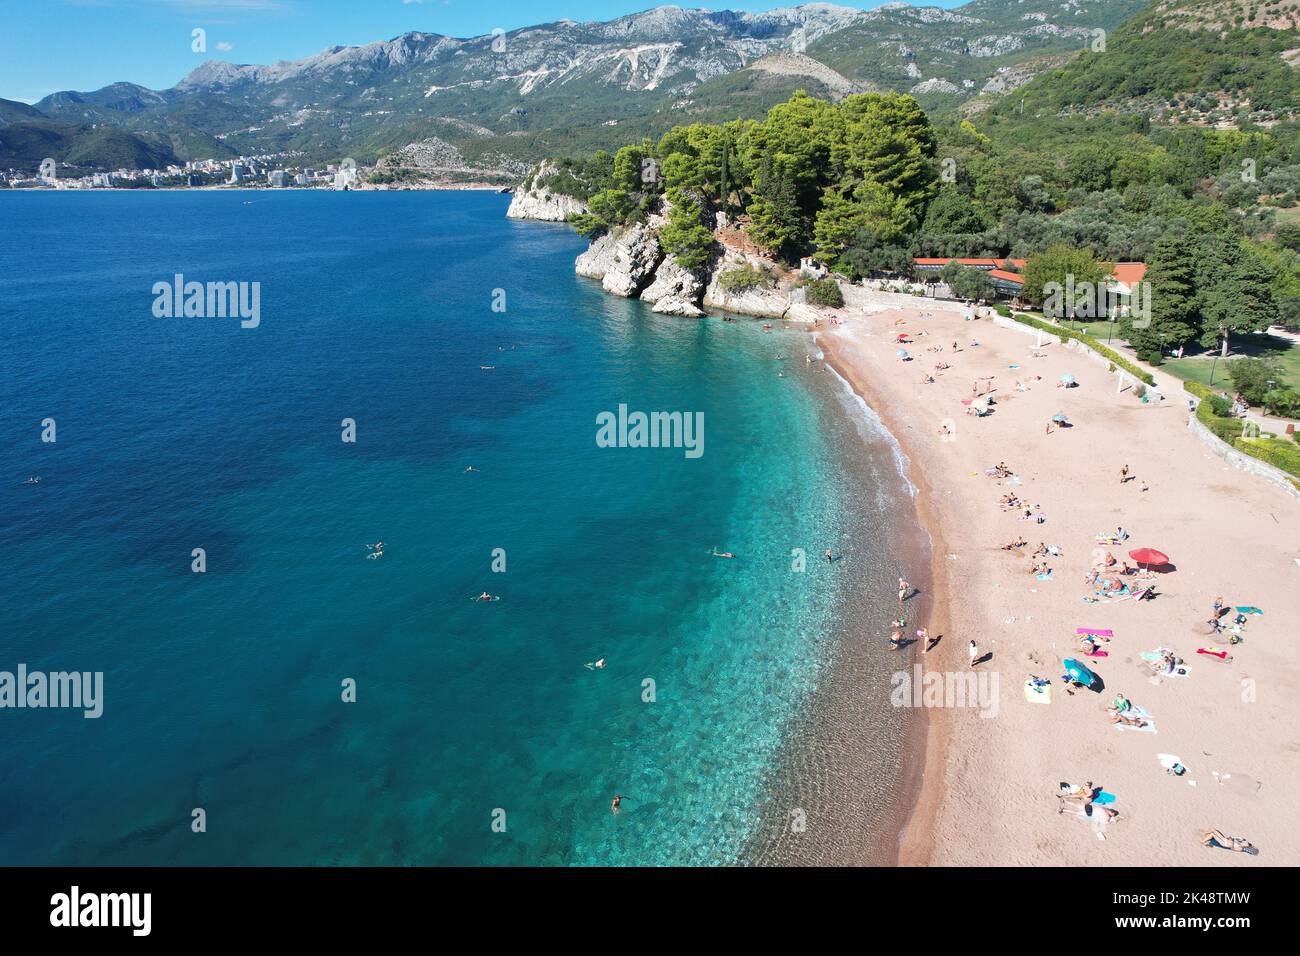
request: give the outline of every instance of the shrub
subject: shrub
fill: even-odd
[[[812,304],[837,308],[844,306],[844,299],[838,283],[830,277],[810,280],[805,286],[807,301]]]
[[[1245,357],[1234,359],[1227,363],[1228,372],[1235,389],[1252,405],[1260,405],[1274,384],[1283,378],[1282,369],[1277,362],[1259,358]]]
[[[1160,366],[1163,362],[1163,354],[1157,349],[1152,349],[1143,353],[1139,353],[1139,359],[1153,366]]]
[[[1300,476],[1300,449],[1293,444],[1271,438],[1255,438],[1251,439],[1237,438],[1233,443],[1234,447],[1256,458],[1274,466],[1292,475]]]
[[[729,291],[740,291],[768,284],[770,277],[766,270],[752,266],[747,265],[720,273],[718,280],[720,286]]]
[[[1214,416],[1223,418],[1230,415],[1232,405],[1231,401],[1224,396],[1219,394],[1211,394],[1208,399],[1208,404]]]

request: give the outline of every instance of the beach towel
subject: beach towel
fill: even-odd
[[[1035,684],[1032,679],[1026,681],[1024,685],[1024,695],[1026,700],[1031,703],[1040,704],[1051,704],[1051,688],[1050,684]]]
[[[1111,725],[1118,731],[1127,731],[1143,733],[1157,733],[1155,722],[1150,717],[1146,717],[1147,723],[1144,727],[1127,726],[1120,724]]]
[[[1168,771],[1172,771],[1175,766],[1181,766],[1184,772],[1182,775],[1190,774],[1190,769],[1186,767],[1181,758],[1172,754],[1161,753],[1156,755],[1162,767]]]
[[[1095,657],[1108,657],[1109,655],[1108,651],[1097,649],[1084,652],[1084,656]]]
[[[1054,575],[1050,571],[1045,574],[1040,573],[1040,574],[1035,575],[1036,579],[1042,581],[1052,580]]]
[[[1212,647],[1208,648],[1198,648],[1197,653],[1217,659],[1221,661],[1226,662],[1229,656],[1227,651],[1217,647]]]
[[[1139,656],[1144,662],[1154,663],[1162,660],[1165,653],[1170,652],[1168,648],[1159,648],[1155,650],[1140,652]],[[1158,677],[1187,677],[1190,672],[1190,667],[1182,662],[1175,665],[1174,671],[1170,672],[1162,671],[1154,676]]]
[[[1071,816],[1088,824],[1095,824],[1098,830],[1097,837],[1104,839],[1103,835],[1100,831],[1103,827],[1112,822],[1107,814],[1098,810],[1094,811],[1093,806],[1079,807],[1068,805],[1062,805],[1062,813]]]
[[[1264,612],[1260,609],[1253,606],[1238,606],[1234,609],[1240,613],[1247,614],[1262,615]]]

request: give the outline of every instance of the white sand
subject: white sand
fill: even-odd
[[[930,585],[940,606],[930,629],[944,638],[924,659],[928,670],[967,670],[967,641],[974,637],[1000,678],[1000,713],[983,720],[973,708],[932,711],[921,800],[902,844],[901,861],[914,864],[1300,865],[1300,835],[1294,802],[1300,777],[1300,627],[1300,502],[1264,480],[1228,467],[1188,431],[1185,396],[1173,391],[1162,405],[1143,405],[1102,365],[1050,339],[1033,359],[1034,337],[984,320],[965,322],[963,308],[853,290],[843,325],[817,330],[830,362],[843,372],[897,436],[909,457],[921,514],[936,541],[933,575],[917,568],[912,580]],[[1133,547],[1152,546],[1169,554],[1177,570],[1159,576],[1156,601],[1087,604],[1085,578],[1096,556],[1094,533],[1122,525],[1132,537],[1111,551],[1122,560]],[[1083,658],[1106,682],[1103,694],[1063,692],[1061,657],[1079,657],[1075,627],[1113,628],[1109,658]],[[1090,781],[1117,795],[1121,819],[1104,827],[1057,811],[1057,783]],[[1227,664],[1196,654],[1200,646],[1227,646],[1227,635],[1209,636],[1206,621],[1219,594],[1231,605],[1260,606]],[[1104,710],[1120,691],[1155,717],[1158,733],[1117,732]],[[1140,666],[1139,651],[1169,646],[1192,667],[1189,677],[1152,682]],[[1209,826],[1254,842],[1258,857],[1201,847],[1197,834]],[[993,375],[995,412],[982,420],[963,414],[975,378]],[[1049,520],[1040,526],[1000,510],[998,500],[1008,490],[1041,507]],[[1029,553],[1040,541],[1061,546],[1051,582],[1032,578]],[[1021,686],[1029,673],[1053,680],[1051,706],[1027,704]],[[931,333],[906,347],[916,360],[904,363],[895,358],[899,330]],[[983,470],[1003,460],[1021,477],[1019,486],[986,477]],[[1179,754],[1191,771],[1181,778],[1166,775],[1157,754]],[[1045,435],[1045,423],[1059,410],[1076,426]],[[1030,541],[1022,558],[999,549],[1018,535]],[[953,366],[929,386],[919,380],[940,360]],[[955,424],[955,441],[942,441],[938,429],[945,418]],[[1054,387],[1065,372],[1078,378],[1078,389]],[[1041,374],[1028,393],[1015,391],[1014,383]],[[1120,485],[1119,470],[1126,463],[1137,480]],[[921,658],[914,644],[907,663]]]

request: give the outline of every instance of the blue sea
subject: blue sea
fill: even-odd
[[[0,864],[147,865],[676,865],[835,860],[894,839],[889,809],[901,796],[904,721],[888,706],[888,675],[900,659],[884,649],[901,562],[917,541],[897,451],[821,363],[808,334],[743,320],[665,318],[572,273],[583,244],[567,227],[505,220],[506,195],[464,192],[0,192],[0,671],[103,671],[103,712],[0,708]],[[704,413],[704,450],[597,447],[596,416],[618,409]],[[154,283],[185,280],[260,283],[260,325],[225,317],[154,317]],[[811,820],[794,838],[786,821],[798,810]]]

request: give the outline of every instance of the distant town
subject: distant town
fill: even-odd
[[[285,188],[298,187],[343,189],[376,188],[360,179],[356,163],[350,160],[320,166],[292,165],[291,161],[301,154],[279,153],[219,160],[209,159],[187,162],[183,165],[170,165],[163,169],[119,169],[108,172],[84,172],[78,167],[58,163],[52,159],[45,160],[36,174],[13,169],[0,172],[0,188],[67,189],[204,188],[232,187],[253,188]]]

